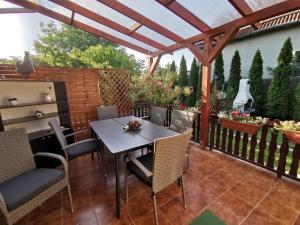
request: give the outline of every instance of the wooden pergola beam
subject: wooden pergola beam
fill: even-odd
[[[153,75],[156,69],[159,64],[161,56],[156,56],[158,57],[149,57],[148,60],[148,75]]]
[[[197,29],[202,32],[206,32],[210,30],[212,28],[209,26],[192,13],[177,2],[173,0],[155,0],[164,6],[188,23]]]
[[[182,42],[184,39],[178,35],[171,31],[165,28],[159,24],[149,19],[138,12],[115,0],[96,0],[98,1],[113,9],[126,16],[145,26],[162,35],[176,42]]]
[[[236,20],[220,26],[214,28],[207,32],[199,34],[187,39],[180,43],[177,43],[168,47],[165,51],[156,51],[152,56],[162,55],[183,48],[188,44],[193,44],[197,42],[203,41],[206,36],[213,37],[217,36],[224,33],[232,26],[236,25],[238,29],[255,23],[273,17],[286,13],[296,10],[300,8],[300,0],[289,0],[271,6],[257,11],[244,17],[240,18]]]
[[[192,53],[197,59],[199,62],[203,62],[204,60],[203,52],[202,54],[199,49],[195,46],[191,44],[187,44],[186,46]]]
[[[91,11],[75,3],[68,0],[49,0],[59,5],[77,13],[90,19],[94,21],[104,25],[119,32],[132,37],[155,48],[163,50],[164,49],[166,49],[166,46],[147,37],[141,34],[133,32],[133,31],[109,19],[105,17]]]
[[[231,5],[243,16],[246,16],[252,13],[253,13],[253,11],[246,1],[244,0],[228,0]],[[254,23],[256,24],[252,24],[252,26],[254,29],[258,29],[260,25],[259,23]]]
[[[0,14],[8,14],[23,13],[35,13],[35,12],[29,9],[25,8],[0,8]]]
[[[75,20],[74,19],[72,26],[83,30],[105,39],[132,49],[145,54],[151,56],[152,52],[139,46],[133,44],[116,37],[92,27]],[[71,22],[71,18],[69,18],[61,14],[35,3],[31,2],[27,0],[4,0],[6,1],[23,7],[40,13],[54,19],[66,24],[70,24]]]

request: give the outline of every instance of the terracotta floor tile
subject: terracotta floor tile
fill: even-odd
[[[215,202],[210,205],[209,205],[207,209],[211,211],[213,214],[226,223],[226,225],[239,225],[242,220],[242,219],[235,215],[225,207]],[[201,215],[202,211],[200,214]]]
[[[245,218],[250,211],[254,206],[251,205],[232,193],[230,192],[226,192],[215,201],[219,204],[220,204],[229,210],[235,215],[240,218]]]
[[[214,181],[223,187],[223,188],[228,189],[230,188],[240,180],[228,174],[228,172],[224,171],[218,171],[209,177],[208,179],[210,179]]]
[[[225,192],[227,190],[224,188],[219,184],[213,180],[211,179],[206,179],[201,181],[197,184],[199,191],[200,191],[204,193],[210,197],[211,199],[215,199]]]
[[[150,225],[155,224],[154,213],[155,212],[153,212],[146,215],[134,222],[135,225]],[[158,221],[160,225],[171,225],[170,221],[167,218],[159,209],[158,212]]]
[[[284,225],[284,224],[280,222],[280,221],[266,213],[258,209],[255,209],[246,219],[242,224],[245,225]]]
[[[294,225],[300,225],[300,215],[298,215],[297,219],[295,221]]]
[[[182,199],[178,197],[176,197],[161,207],[160,208],[160,209],[162,212],[168,219],[172,224],[184,224],[190,221],[194,216],[194,214],[190,207],[188,205],[186,209],[184,208],[182,203]]]
[[[117,219],[115,215],[115,208],[113,208],[113,209],[107,212],[102,213],[97,215],[97,219],[100,225],[128,225],[132,224],[132,222],[126,210],[122,210],[121,217],[120,219]]]
[[[212,202],[212,200],[209,196],[209,195],[201,191],[201,189],[199,186],[195,186],[185,192],[186,202],[187,206],[196,214],[200,211],[210,203]]]
[[[124,204],[124,207],[127,211],[129,215],[134,221],[153,211],[153,202],[150,194],[148,195],[144,194],[140,194],[135,197],[129,200],[129,202]]]
[[[244,200],[249,203],[253,205],[255,205],[259,203],[265,195],[268,192],[265,190],[257,188],[255,185],[252,185],[247,183],[241,182],[237,184],[232,188],[230,189],[230,193],[231,192]]]
[[[285,224],[290,224],[294,221],[297,216],[300,210],[296,210],[293,206],[292,202],[290,201],[289,200],[287,195],[281,195],[277,190],[273,190],[268,195],[261,203],[257,208],[265,212],[281,221]]]

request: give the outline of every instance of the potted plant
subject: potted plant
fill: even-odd
[[[278,121],[274,122],[274,129],[280,131],[284,133],[284,134],[289,140],[290,141],[296,144],[300,144],[300,122],[290,121]]]
[[[234,111],[230,113],[224,112],[220,112],[218,113],[219,121],[222,127],[228,128],[232,130],[235,130],[252,135],[256,135],[258,131],[262,126],[268,122],[268,118],[256,117],[251,117],[250,114],[242,113],[238,111]]]

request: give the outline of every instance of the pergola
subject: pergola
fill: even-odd
[[[207,146],[208,140],[210,101],[211,63],[241,27],[250,26],[256,29],[260,27],[260,21],[299,9],[300,5],[300,0],[4,0],[22,7],[18,8],[0,9],[0,13],[24,13],[37,12],[62,22],[91,33],[113,42],[145,54],[148,59],[149,75],[153,74],[163,54],[171,54],[175,51],[187,47],[202,64],[201,134],[200,138],[202,145]]]

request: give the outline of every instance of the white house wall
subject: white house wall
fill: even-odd
[[[277,64],[277,58],[279,54],[283,44],[287,37],[292,38],[293,48],[294,51],[300,51],[300,26],[297,26],[267,33],[260,34],[256,36],[250,36],[240,40],[236,40],[228,44],[223,51],[225,80],[229,80],[228,79],[229,74],[231,61],[234,54],[235,50],[239,51],[241,58],[241,72],[242,78],[248,78],[248,75],[252,60],[257,49],[259,49],[262,53],[264,72],[264,78],[269,78],[271,77],[268,71],[267,72],[267,67],[275,67]]]

